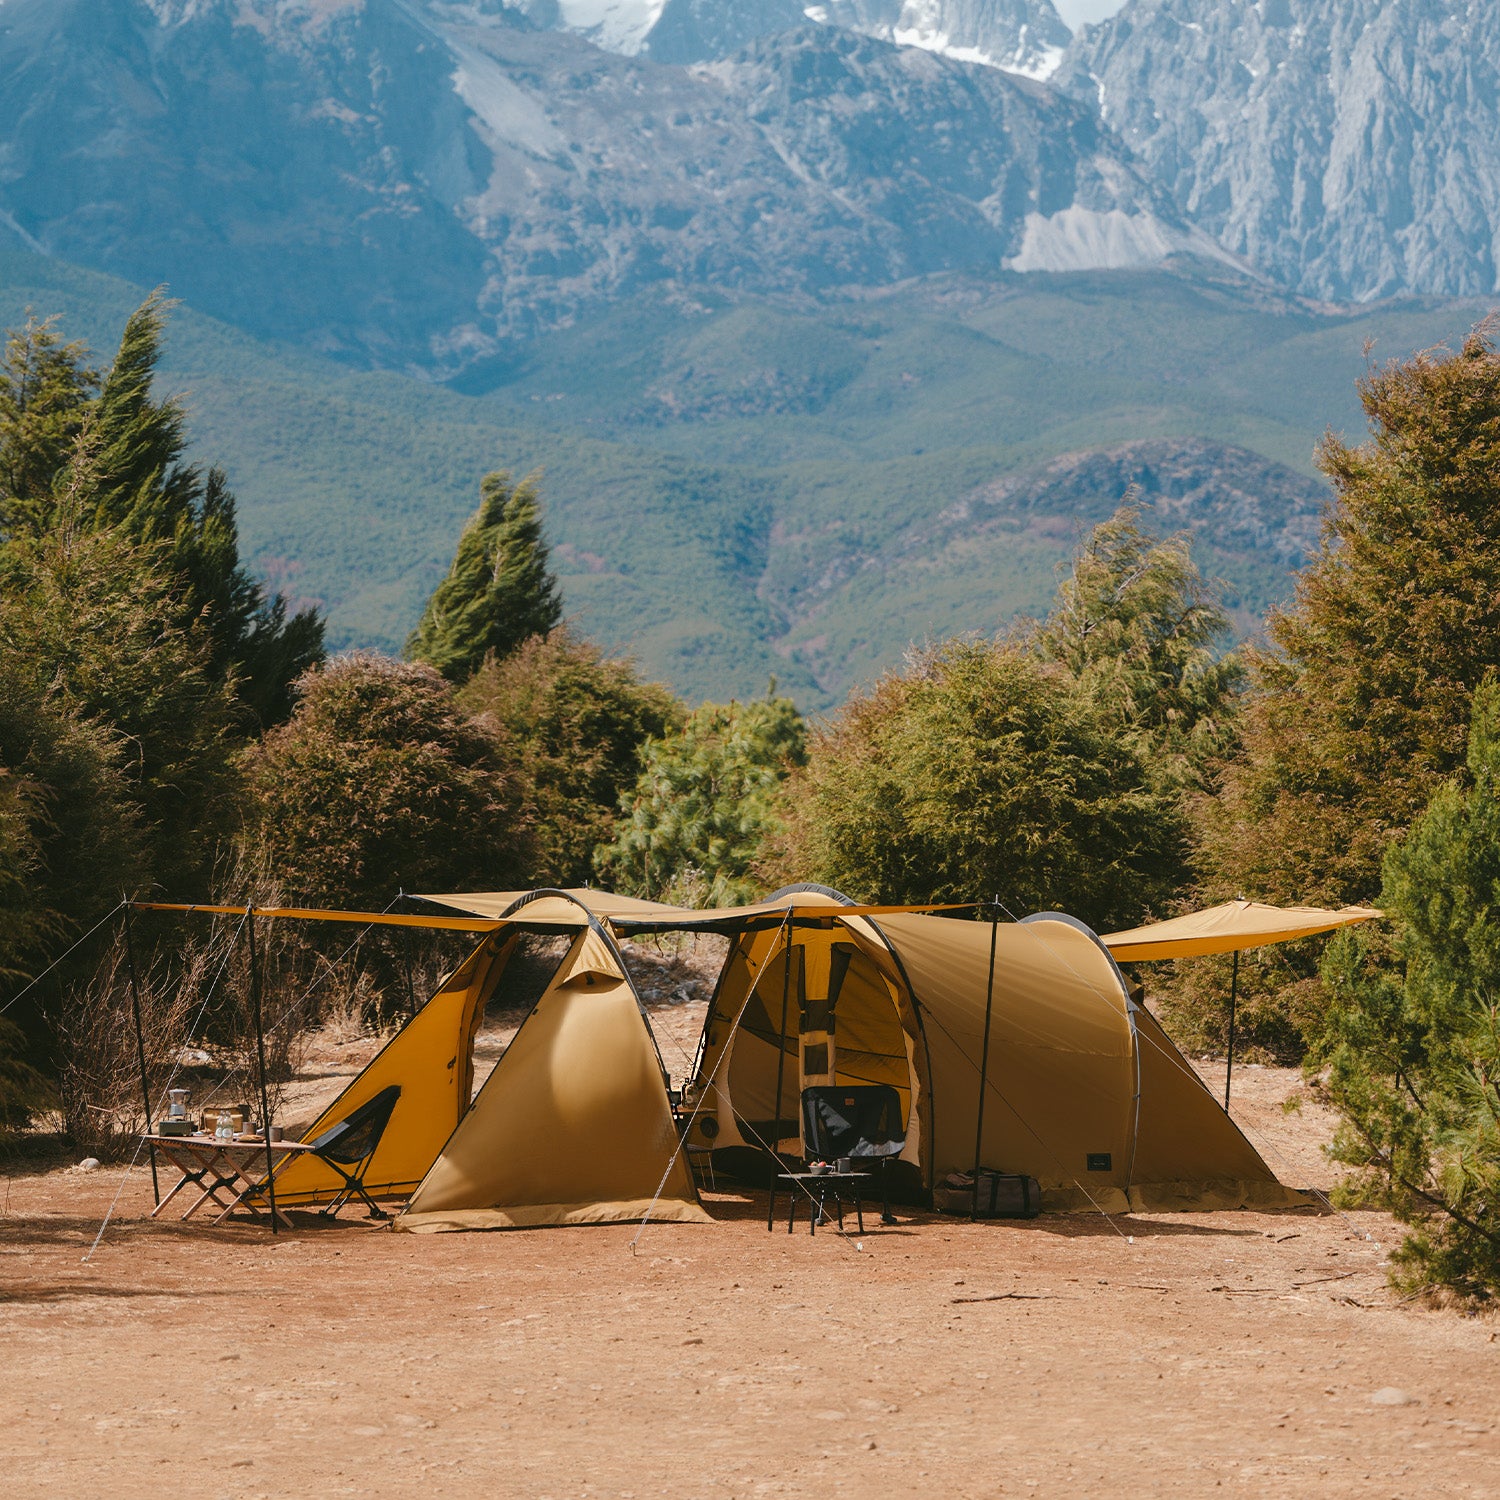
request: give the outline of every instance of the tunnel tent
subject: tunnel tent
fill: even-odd
[[[811,1083],[890,1083],[898,1090],[907,1137],[898,1168],[911,1188],[926,1190],[974,1165],[976,1134],[981,1164],[1036,1177],[1049,1210],[1136,1211],[1301,1204],[1303,1196],[1283,1186],[1149,1013],[1132,999],[1118,967],[1091,930],[1057,913],[994,925],[899,912],[874,918],[852,915],[828,892],[826,924],[790,930],[789,947],[779,932],[747,932],[736,938],[707,1018],[694,1089],[693,1142],[712,1146],[728,1167],[770,1149],[797,1152],[800,1091]],[[981,1071],[987,1000],[992,992],[989,1062]],[[982,1070],[986,1099],[982,1122],[978,1101]]]

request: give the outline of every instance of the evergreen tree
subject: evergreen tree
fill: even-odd
[[[268,734],[248,758],[251,804],[246,837],[254,864],[273,870],[289,898],[319,905],[383,907],[398,890],[491,889],[530,884],[535,854],[528,778],[493,721],[468,716],[455,703],[451,686],[429,667],[365,653],[344,656],[302,678],[293,717]]]
[[[790,829],[777,864],[780,877],[825,882],[860,900],[973,902],[997,893],[1015,912],[1061,908],[1100,928],[1129,925],[1170,899],[1182,880],[1185,824],[1175,792],[1157,786],[1139,753],[1119,734],[1114,720],[1067,675],[1038,662],[1019,643],[957,640],[923,652],[867,693],[854,695],[834,722],[812,741],[807,768],[789,787]]]
[[[1162,786],[1203,790],[1208,767],[1230,742],[1242,670],[1236,657],[1216,654],[1214,647],[1228,634],[1228,617],[1193,561],[1186,533],[1159,540],[1141,528],[1139,511],[1128,497],[1125,505],[1093,531],[1075,555],[1053,611],[1029,636],[1028,646],[1042,661],[1059,665],[1127,739]]]
[[[1500,685],[1491,679],[1474,696],[1465,775],[1441,786],[1410,830],[1385,856],[1381,903],[1391,922],[1390,933],[1359,931],[1329,946],[1322,971],[1334,1002],[1326,1045],[1330,1093],[1343,1118],[1333,1153],[1356,1170],[1345,1196],[1385,1205],[1415,1230],[1395,1257],[1399,1279],[1412,1290],[1437,1283],[1479,1298],[1500,1293]]]
[[[39,321],[31,317],[23,329],[9,332],[0,364],[0,539],[20,532],[37,533],[48,525],[55,482],[69,461],[98,386],[98,374],[86,365],[87,352],[81,343],[64,343],[56,331],[56,318]]]
[[[322,656],[322,623],[311,609],[288,619],[284,600],[268,597],[240,566],[234,500],[221,470],[204,471],[186,462],[185,416],[178,401],[152,398],[168,304],[155,294],[127,320],[119,351],[100,388],[80,346],[60,343],[51,323],[33,323],[10,339],[0,380],[0,542],[35,541],[62,525],[115,533],[153,549],[174,580],[179,624],[202,617],[212,638],[212,671],[235,682],[238,697],[259,724],[275,723],[290,710],[289,684]]]
[[[1301,578],[1295,603],[1268,622],[1272,648],[1250,655],[1254,687],[1243,722],[1243,753],[1229,765],[1202,834],[1210,894],[1331,903],[1368,899],[1379,880],[1383,852],[1423,809],[1436,787],[1462,766],[1471,695],[1490,669],[1500,664],[1500,362],[1485,328],[1473,331],[1458,354],[1427,353],[1374,370],[1359,385],[1373,435],[1362,447],[1325,437],[1318,460],[1336,490],[1320,551]]]
[[[613,837],[620,800],[637,782],[644,746],[681,726],[680,704],[664,686],[641,682],[629,662],[608,659],[591,643],[575,639],[563,625],[546,636],[532,636],[506,658],[489,658],[458,694],[459,705],[472,714],[492,717],[531,776],[536,806],[536,877],[541,884],[564,887],[585,885],[592,877],[594,851]]]
[[[791,700],[774,696],[774,687],[766,698],[743,703],[705,704],[689,715],[679,730],[647,744],[638,781],[620,799],[621,818],[614,841],[598,853],[595,864],[602,879],[623,892],[695,905],[733,904],[754,898],[760,887],[754,870],[768,840],[780,828],[779,793],[787,773],[805,760],[805,725]]]
[[[556,581],[549,569],[549,552],[543,537],[535,479],[529,478],[513,486],[508,474],[497,471],[482,480],[480,508],[464,528],[450,572],[430,597],[418,626],[407,642],[407,656],[433,666],[452,682],[465,682],[490,655],[504,657],[532,636],[545,635],[560,623],[561,607]]]

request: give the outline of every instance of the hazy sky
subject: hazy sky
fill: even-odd
[[[1113,14],[1121,8],[1125,0],[1054,0],[1058,11],[1066,22],[1075,29],[1081,24],[1095,22]]]

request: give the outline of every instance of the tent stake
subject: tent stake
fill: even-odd
[[[1237,1000],[1237,986],[1239,959],[1239,951],[1235,950],[1232,957],[1232,969],[1226,1073],[1225,1101],[1224,1106],[1227,1114],[1230,1106],[1230,1091],[1235,1041],[1235,1031]]]
[[[149,1078],[144,1045],[143,1019],[131,933],[131,908],[126,904],[123,925],[128,975],[130,986],[145,1118],[145,1134],[149,1137],[153,1132]],[[155,1203],[159,1208],[161,1201],[156,1152],[153,1144],[148,1146]]]
[[[247,926],[250,988],[257,1047],[262,1128],[266,1151],[267,1177],[266,1185],[268,1194],[271,1229],[273,1236],[279,1233],[274,1185],[274,1163],[271,1138],[271,1128],[266,1071],[265,1039],[261,991],[255,941],[254,910],[251,906],[247,911]]]
[[[991,1033],[993,995],[1000,904],[998,895],[992,908],[991,938],[978,1098],[971,1207],[971,1222],[978,1219],[979,1190],[985,1098]]]

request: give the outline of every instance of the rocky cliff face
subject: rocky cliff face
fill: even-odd
[[[914,46],[1040,79],[1050,76],[1061,60],[1071,34],[1050,0],[825,0],[808,8],[810,18],[908,46]]]
[[[1284,284],[1323,298],[1365,300],[1406,291],[1460,295],[1495,291],[1500,230],[1500,5],[1411,0],[1132,0],[1115,18],[1079,33],[1057,81],[1102,108],[1105,118],[1192,221]]]
[[[814,24],[754,43],[731,59],[689,69],[627,58],[533,24],[495,0],[328,0],[294,9],[274,0],[11,0],[0,6],[0,225],[60,257],[151,284],[164,279],[197,307],[254,331],[372,362],[450,374],[525,335],[654,282],[807,294],[955,268],[1074,268],[1145,263],[1211,243],[1184,227],[1163,193],[1143,182],[1088,105],[1000,71]]]
[[[807,5],[806,0],[520,0],[520,7],[539,25],[572,31],[609,50],[675,64],[720,59],[759,38],[794,29],[811,21],[1043,79],[1055,69],[1071,36],[1050,0],[825,0]]]

